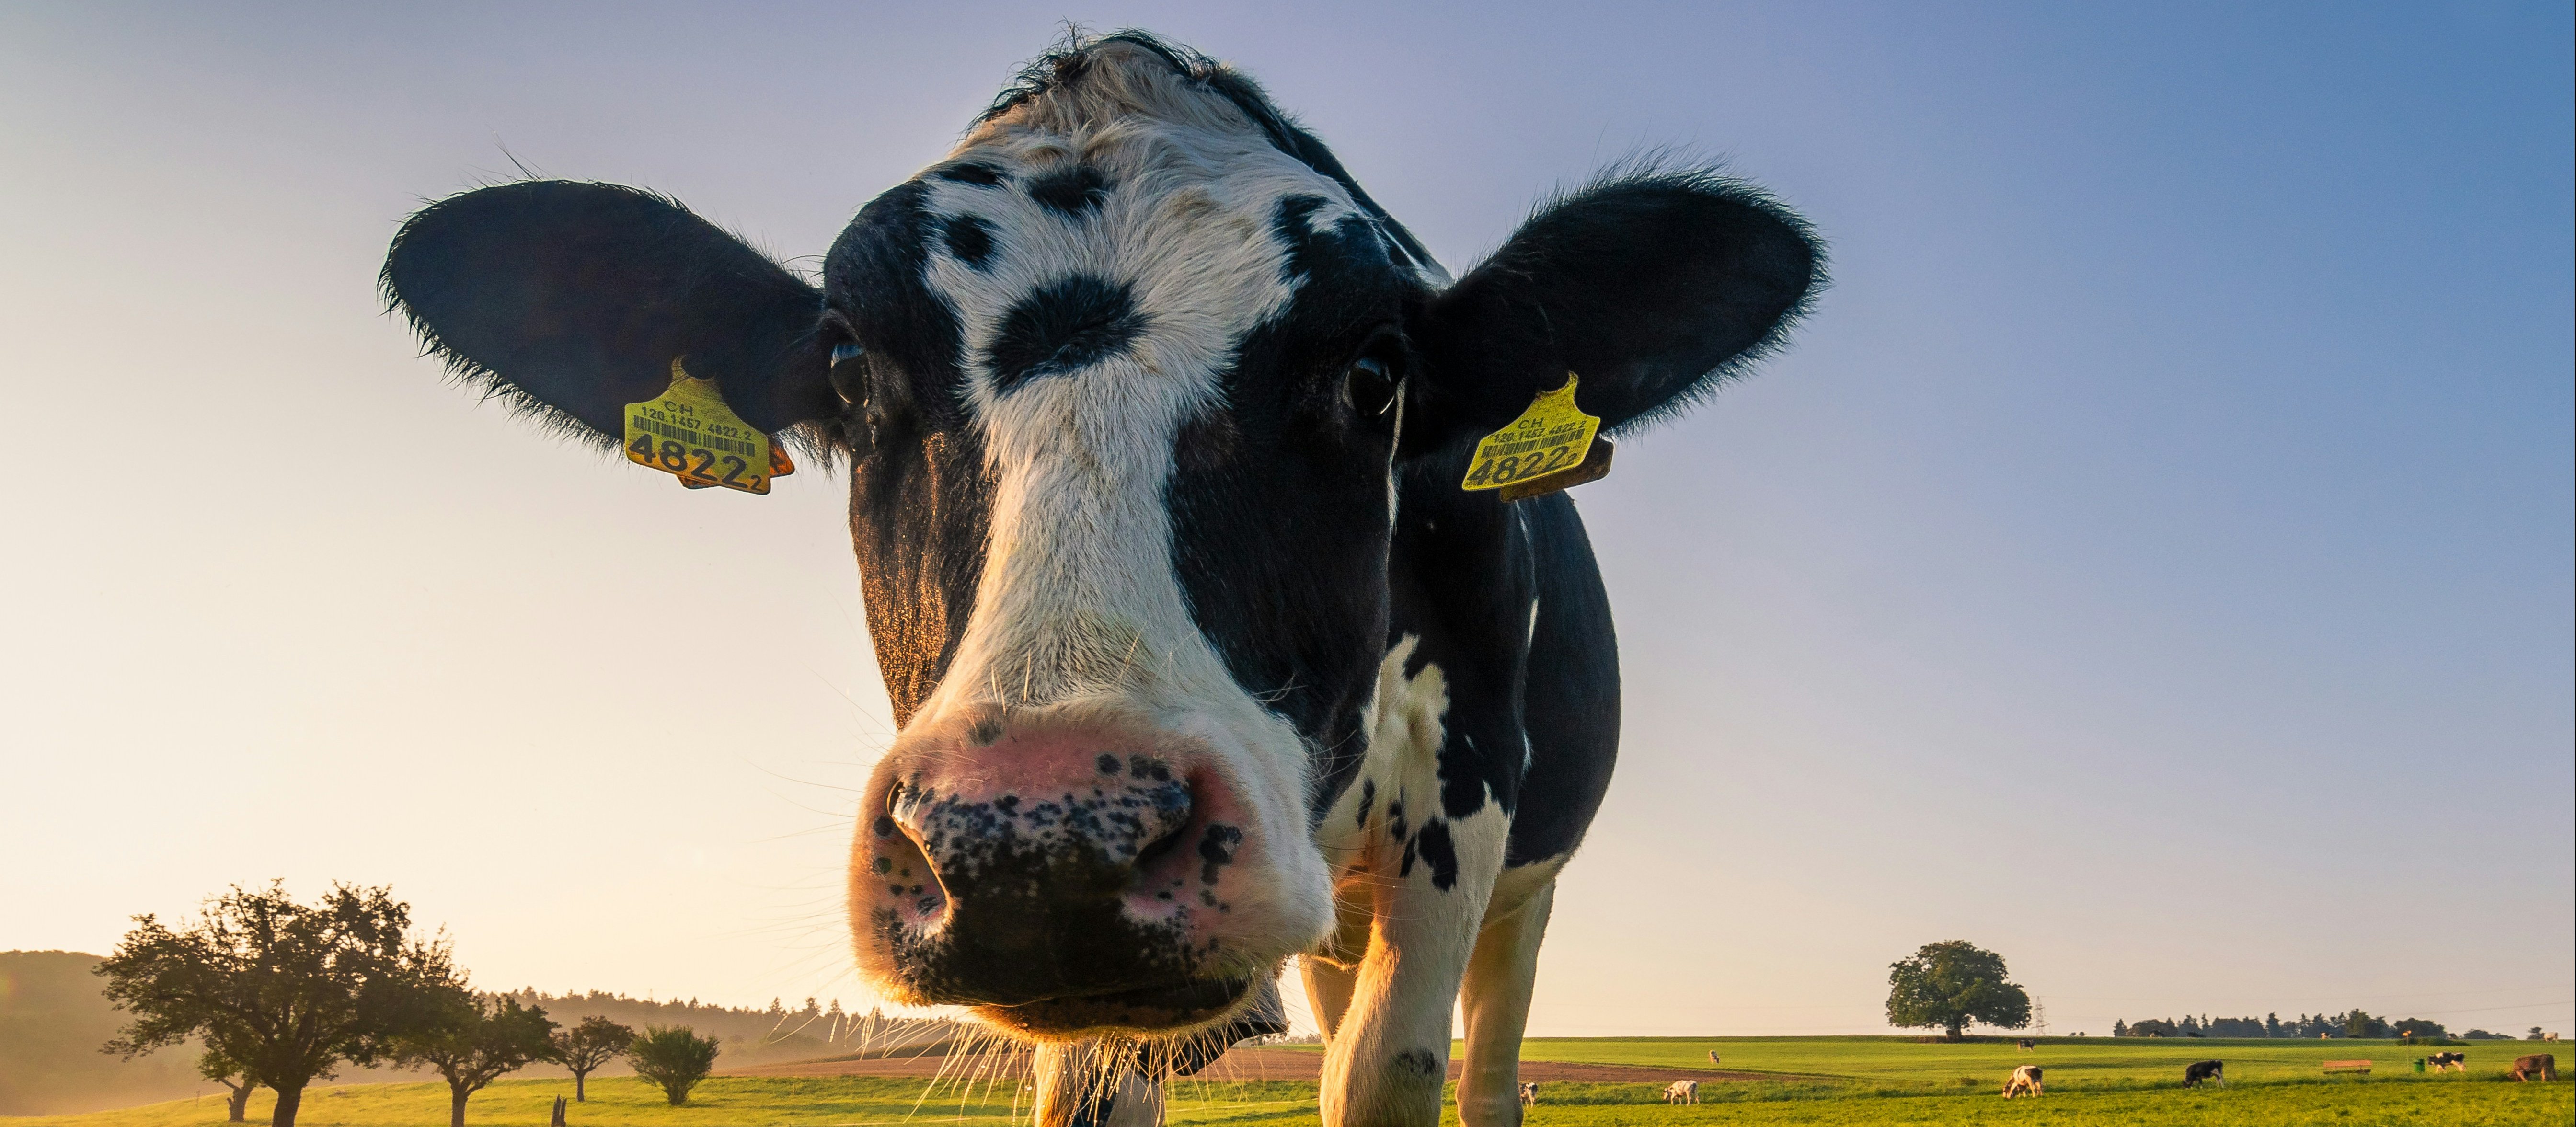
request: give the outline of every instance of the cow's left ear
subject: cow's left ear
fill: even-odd
[[[678,359],[690,375],[716,382],[727,404],[744,422],[773,434],[798,424],[833,417],[842,406],[829,385],[832,345],[819,334],[823,300],[817,289],[727,232],[661,195],[618,185],[561,181],[524,181],[476,190],[438,202],[408,219],[393,242],[380,280],[387,299],[407,315],[426,344],[465,379],[581,438],[614,445],[623,430],[623,407],[664,393]]]
[[[1433,300],[1410,328],[1426,377],[1409,382],[1404,444],[1408,453],[1429,453],[1467,435],[1481,436],[1519,417],[1538,393],[1562,386],[1569,371],[1580,375],[1576,405],[1614,431],[1680,410],[1774,346],[1790,321],[1804,312],[1823,279],[1823,249],[1804,220],[1751,187],[1705,171],[1652,171],[1612,176],[1541,207],[1495,254]]]

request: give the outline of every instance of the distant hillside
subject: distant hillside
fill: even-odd
[[[196,1076],[194,1048],[166,1050],[128,1063],[99,1052],[100,1046],[114,1035],[125,1016],[109,1007],[92,972],[100,956],[64,951],[0,951],[0,1115],[74,1113],[222,1091],[220,1086]]]
[[[172,1047],[130,1062],[97,1051],[127,1018],[110,1006],[93,971],[100,956],[62,951],[0,951],[0,1115],[70,1114],[201,1095],[222,1096],[222,1087],[195,1075],[196,1046]],[[846,1014],[810,1000],[791,1010],[780,1002],[765,1010],[643,1000],[607,993],[555,996],[524,989],[510,994],[567,1027],[595,1014],[641,1029],[646,1025],[685,1026],[722,1040],[719,1068],[910,1050],[946,1042],[959,1028],[947,1021]],[[343,1069],[341,1083],[422,1078],[414,1073],[382,1069]],[[528,1077],[568,1076],[559,1066],[535,1065],[517,1075]],[[602,1069],[599,1075],[622,1075],[630,1071],[621,1063]]]

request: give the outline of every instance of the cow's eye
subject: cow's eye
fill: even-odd
[[[842,342],[832,349],[829,379],[833,388],[846,405],[857,406],[865,401],[866,372],[864,362],[864,349],[855,342]]]
[[[1389,416],[1395,404],[1400,381],[1385,362],[1374,357],[1362,357],[1351,364],[1345,372],[1342,393],[1345,404],[1361,419],[1374,420]]]

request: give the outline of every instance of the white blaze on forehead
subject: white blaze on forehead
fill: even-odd
[[[926,205],[937,217],[973,216],[990,227],[993,247],[979,266],[933,246],[926,281],[959,316],[966,401],[982,435],[993,486],[989,550],[970,624],[926,715],[972,701],[1038,705],[1109,693],[1164,711],[1216,713],[1222,725],[1260,713],[1192,622],[1172,563],[1166,489],[1179,430],[1194,417],[1221,406],[1220,380],[1248,332],[1286,311],[1300,281],[1285,274],[1287,250],[1272,229],[1281,199],[1300,194],[1326,200],[1306,221],[1317,231],[1357,211],[1339,185],[1273,147],[1255,131],[1218,132],[1127,118],[1079,136],[1024,132],[989,138],[958,154],[1005,170],[1004,183],[992,187],[928,178]],[[1125,287],[1142,328],[1126,346],[1086,366],[1020,379],[1005,389],[986,361],[1013,307],[1076,276]],[[1101,173],[1107,192],[1097,205],[1073,214],[1040,204],[1023,189],[1031,177],[1070,169],[1078,159]]]

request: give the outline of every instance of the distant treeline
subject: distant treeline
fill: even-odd
[[[2454,1037],[2442,1023],[2421,1018],[2383,1019],[2357,1008],[2340,1014],[2304,1014],[2285,1020],[2275,1013],[2261,1018],[2186,1016],[2179,1020],[2149,1019],[2133,1023],[2115,1020],[2114,1037],[2161,1037],[2262,1038],[2448,1039]],[[2457,1038],[2472,1040],[2507,1040],[2513,1037],[2473,1028]]]
[[[686,1026],[724,1043],[723,1067],[875,1052],[947,1041],[961,1029],[949,1020],[890,1017],[875,1009],[865,1014],[845,1013],[838,998],[824,1004],[811,996],[793,1009],[777,998],[765,1009],[729,1007],[690,1000],[655,1001],[598,991],[553,996],[525,987],[497,995],[516,999],[523,1006],[542,1007],[553,1020],[568,1026],[594,1014],[638,1029],[648,1026]],[[524,1075],[546,1076],[546,1066],[531,1066]]]
[[[131,1015],[115,1010],[101,992],[97,955],[60,951],[0,951],[0,1116],[77,1113],[190,1096],[213,1096],[220,1119],[222,1088],[196,1074],[197,1045],[168,1048],[128,1061],[99,1051]],[[524,989],[503,994],[545,1009],[549,1018],[568,1028],[595,1014],[640,1030],[647,1026],[686,1026],[722,1042],[718,1069],[915,1048],[946,1042],[960,1030],[952,1021],[847,1013],[837,1001],[806,1000],[792,1008],[781,998],[766,1008],[737,1008],[687,1001],[655,1001],[602,992],[555,995]],[[345,1068],[338,1083],[431,1079],[431,1074],[387,1068]],[[537,1064],[511,1075],[537,1078],[569,1076],[559,1065]],[[593,1076],[627,1075],[631,1069],[619,1060]]]

